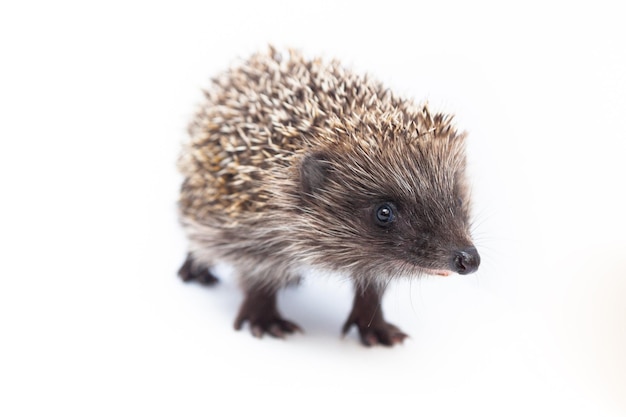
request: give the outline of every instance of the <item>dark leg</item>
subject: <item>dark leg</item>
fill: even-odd
[[[197,264],[193,259],[189,253],[185,261],[181,267],[178,272],[179,277],[185,282],[196,281],[202,284],[208,285],[212,285],[218,282],[218,280],[207,268]]]
[[[363,289],[356,287],[356,292],[352,311],[344,325],[342,331],[344,335],[348,332],[352,325],[356,325],[358,329],[362,343],[367,346],[372,346],[378,344],[389,346],[403,342],[407,335],[401,331],[395,326],[385,321],[382,314],[381,305],[382,290],[371,285]]]
[[[249,322],[250,330],[255,337],[262,337],[265,332],[274,337],[282,338],[287,334],[297,331],[301,331],[300,327],[293,323],[282,318],[277,309],[276,304],[276,291],[267,289],[251,289],[246,292],[245,299],[242,304],[238,315],[234,324],[235,330],[240,330],[245,322]]]

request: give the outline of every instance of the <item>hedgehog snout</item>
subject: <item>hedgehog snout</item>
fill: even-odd
[[[470,246],[462,249],[454,251],[450,264],[451,270],[463,275],[471,274],[477,270],[480,264],[480,257],[477,250],[474,246]]]

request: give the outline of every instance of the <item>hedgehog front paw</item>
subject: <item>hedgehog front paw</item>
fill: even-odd
[[[275,317],[270,317],[254,318],[242,316],[241,315],[236,319],[235,326],[236,331],[242,328],[244,322],[248,321],[251,333],[256,337],[261,338],[265,333],[277,338],[285,338],[286,335],[297,331],[302,332],[301,328],[293,322],[284,319],[279,316]]]
[[[344,336],[354,324],[357,327],[360,335],[361,341],[365,346],[381,345],[390,346],[403,342],[408,335],[404,333],[396,326],[385,321],[381,309],[381,303],[382,289],[371,285],[364,288],[357,287],[352,310],[342,329]]]
[[[290,321],[283,319],[276,309],[275,295],[266,296],[262,296],[257,293],[254,293],[247,296],[242,305],[234,324],[235,330],[240,330],[245,322],[249,322],[249,327],[251,332],[255,337],[260,338],[266,333],[277,338],[284,338],[287,334],[291,334],[295,332],[302,332],[302,329],[296,324]]]
[[[344,337],[354,324],[359,332],[362,344],[366,346],[382,345],[387,346],[392,346],[396,344],[401,344],[408,335],[403,332],[396,326],[387,322],[381,317],[370,317],[364,318],[351,314],[341,330]]]

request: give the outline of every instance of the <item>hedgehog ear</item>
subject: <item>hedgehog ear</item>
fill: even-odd
[[[300,169],[300,179],[303,195],[312,195],[322,188],[327,178],[331,168],[330,165],[330,161],[327,154],[323,152],[315,152],[304,156],[301,162]]]

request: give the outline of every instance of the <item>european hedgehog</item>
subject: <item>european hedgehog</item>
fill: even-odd
[[[466,134],[456,130],[449,115],[431,113],[427,106],[399,97],[373,79],[350,72],[335,61],[308,60],[294,50],[282,55],[271,47],[219,75],[205,93],[206,99],[188,128],[191,140],[185,145],[178,164],[184,177],[179,202],[180,218],[190,242],[187,258],[178,273],[183,280],[212,284],[218,281],[209,269],[220,259],[235,266],[245,297],[234,325],[239,330],[246,321],[255,337],[267,333],[277,338],[301,329],[282,317],[276,306],[277,290],[299,281],[304,270],[335,271],[351,277],[355,287],[354,306],[343,328],[344,334],[355,324],[365,345],[391,345],[402,342],[408,335],[384,320],[380,305],[383,291],[391,279],[425,274],[446,275],[451,273],[468,274],[476,271],[481,260],[469,234],[469,191],[465,173],[466,162],[464,141]]]

